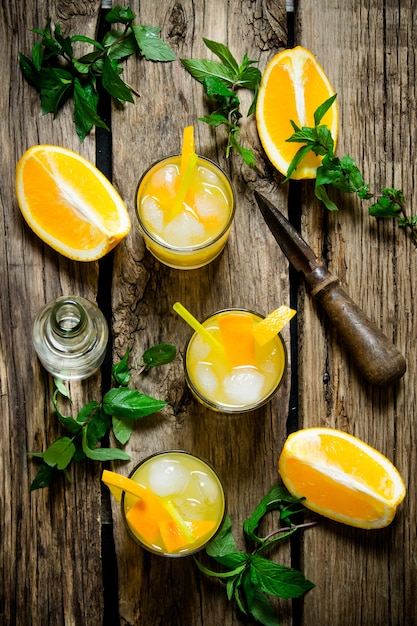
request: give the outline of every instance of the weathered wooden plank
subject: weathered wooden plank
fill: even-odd
[[[38,93],[23,79],[18,62],[19,51],[29,54],[37,38],[29,29],[44,28],[47,16],[61,23],[63,30],[73,34],[82,32],[94,37],[100,1],[56,3],[41,2],[3,3],[1,25],[2,87],[0,101],[3,122],[0,129],[2,146],[1,170],[2,174],[1,314],[1,403],[0,470],[2,477],[0,504],[1,570],[0,621],[4,624],[102,624],[102,604],[100,545],[100,484],[98,471],[88,466],[76,468],[73,486],[60,483],[51,488],[29,494],[29,488],[39,464],[27,457],[28,452],[42,450],[55,439],[59,431],[52,405],[52,380],[41,368],[31,344],[33,316],[43,304],[63,294],[76,293],[94,300],[96,295],[98,268],[96,263],[82,265],[64,259],[45,246],[28,228],[21,217],[14,194],[14,172],[16,162],[27,148],[36,143],[58,144],[78,151],[94,162],[95,158],[94,134],[81,146],[73,125],[71,108],[67,105],[54,121],[51,115],[42,116]],[[75,408],[100,391],[100,380],[98,376],[87,383],[70,386]]]
[[[169,400],[169,409],[141,421],[127,447],[132,457],[131,464],[118,468],[125,473],[141,458],[159,449],[179,447],[201,455],[214,465],[223,479],[237,541],[242,546],[242,522],[277,478],[276,463],[285,435],[285,423],[288,410],[289,374],[277,397],[266,408],[242,417],[227,417],[209,412],[196,404],[185,387],[182,359],[184,345],[190,329],[172,312],[172,304],[178,299],[199,318],[226,306],[246,306],[265,313],[288,301],[288,265],[284,262],[277,264],[276,245],[252,203],[249,183],[265,177],[261,184],[266,191],[276,194],[284,211],[287,192],[278,190],[271,169],[263,159],[257,138],[254,119],[245,122],[241,137],[258,151],[259,171],[249,171],[237,157],[225,158],[225,135],[197,121],[209,111],[201,89],[177,62],[165,65],[128,60],[126,78],[142,94],[135,104],[113,114],[114,182],[125,197],[134,221],[134,195],[139,176],[157,158],[180,150],[183,126],[195,125],[198,151],[220,162],[232,177],[237,195],[237,214],[228,246],[220,258],[206,268],[189,272],[169,269],[154,261],[145,250],[136,226],[117,251],[113,291],[115,355],[121,356],[129,344],[137,362],[143,350],[160,341],[172,342],[178,347],[179,355],[174,363],[145,377],[134,374],[133,383],[145,392]],[[234,607],[228,604],[223,587],[198,574],[191,559],[168,560],[143,553],[126,534],[121,522],[119,507],[114,505],[114,530],[118,564],[120,611],[122,624],[146,623],[195,624],[240,623]],[[285,44],[285,14],[282,3],[212,2],[209,7],[199,0],[180,4],[143,2],[133,4],[140,23],[162,27],[162,37],[171,44],[180,58],[212,58],[202,41],[203,36],[227,44],[239,61],[246,51],[251,59],[258,59],[262,70],[271,54]],[[289,623],[290,602],[282,602],[282,624]],[[288,547],[276,556],[289,564]],[[249,94],[243,94],[243,112],[249,105]],[[286,328],[285,337],[288,343],[289,333]]]
[[[416,417],[414,395],[416,372],[414,353],[415,336],[414,291],[411,278],[415,270],[416,250],[408,237],[392,221],[376,222],[367,212],[367,204],[350,197],[341,199],[339,212],[329,215],[313,200],[310,185],[306,185],[303,215],[303,232],[318,254],[325,250],[328,267],[339,276],[347,291],[393,340],[407,358],[408,370],[401,382],[391,389],[377,390],[370,388],[356,371],[320,309],[306,296],[301,318],[300,415],[304,426],[325,425],[343,429],[362,438],[388,456],[397,466],[407,483],[408,496],[391,527],[380,531],[361,531],[326,522],[306,534],[304,540],[304,571],[318,586],[305,598],[303,624],[330,623],[336,626],[355,624],[410,624],[416,622],[416,606],[412,596],[416,581],[413,548],[415,541],[415,476],[410,470],[416,462],[415,433]],[[302,2],[298,4],[296,42],[312,50],[328,74],[338,94],[340,117],[338,155],[350,154],[357,162],[371,188],[377,190],[384,186],[403,188],[410,213],[415,205],[414,179],[415,175],[415,53],[412,36],[415,9],[410,2],[401,3],[401,7],[390,2],[368,1],[360,3]]]

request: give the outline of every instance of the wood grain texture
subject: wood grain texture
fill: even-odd
[[[44,450],[60,433],[52,403],[52,380],[41,367],[32,346],[32,325],[35,314],[45,303],[59,296],[74,293],[96,300],[98,268],[96,263],[83,265],[68,261],[44,245],[29,229],[22,218],[15,199],[14,178],[16,162],[27,148],[36,143],[58,144],[78,151],[94,162],[95,158],[94,135],[81,146],[73,127],[71,111],[68,107],[54,119],[51,115],[42,116],[39,95],[23,78],[18,64],[18,52],[29,54],[36,39],[30,28],[44,28],[47,16],[60,22],[64,31],[81,32],[94,36],[97,21],[99,1],[59,3],[44,2],[2,3],[1,36],[2,43],[1,138],[2,148],[1,171],[2,186],[1,199],[1,305],[0,397],[1,401],[0,471],[2,482],[0,498],[1,579],[0,620],[1,624],[48,624],[60,626],[86,623],[101,624],[102,605],[100,541],[100,493],[97,470],[87,465],[73,473],[73,486],[60,483],[50,490],[46,489],[30,494],[29,488],[40,463],[27,457],[29,452]],[[100,376],[85,383],[70,385],[75,409],[87,395],[95,397],[100,388]]]
[[[300,603],[275,602],[281,626],[408,626],[417,622],[416,521],[416,359],[415,280],[417,251],[406,234],[390,221],[376,221],[356,198],[336,196],[341,210],[330,215],[315,201],[311,182],[295,184],[291,195],[261,150],[254,119],[242,120],[241,140],[255,151],[257,167],[250,171],[236,155],[225,159],[225,133],[197,121],[210,110],[202,89],[178,62],[163,64],[130,58],[124,65],[123,78],[141,93],[134,105],[112,106],[113,183],[126,201],[134,227],[104,264],[70,262],[47,247],[28,229],[20,214],[14,194],[14,168],[23,151],[36,143],[55,143],[76,150],[94,162],[97,153],[95,132],[80,144],[74,128],[70,103],[55,117],[42,115],[38,93],[22,77],[18,63],[18,51],[29,53],[36,38],[30,29],[43,27],[48,16],[61,23],[64,33],[95,35],[101,2],[30,0],[24,4],[2,2],[2,88],[0,96],[2,159],[0,274],[0,478],[0,623],[5,625],[172,626],[235,626],[246,622],[227,599],[223,585],[200,574],[191,559],[163,559],[139,549],[124,529],[118,504],[107,510],[108,492],[101,492],[100,467],[80,463],[72,473],[73,484],[57,483],[54,488],[28,492],[39,464],[27,452],[45,449],[61,432],[52,408],[53,382],[41,367],[32,348],[32,321],[40,306],[60,295],[74,293],[95,301],[99,291],[112,300],[112,332],[114,361],[131,346],[132,386],[169,402],[163,411],[138,422],[127,448],[133,460],[113,467],[126,475],[137,461],[160,449],[182,448],[204,457],[216,467],[223,481],[237,544],[244,548],[242,523],[272,484],[278,481],[277,462],[289,426],[298,410],[299,426],[332,426],[361,437],[396,463],[409,492],[390,528],[367,532],[324,521],[304,533],[292,551],[287,543],[273,554],[274,561],[290,565],[292,559],[316,586]],[[298,359],[290,363],[284,383],[268,407],[240,417],[221,416],[204,409],[192,399],[183,379],[183,349],[190,330],[171,308],[178,299],[199,318],[226,306],[246,306],[265,314],[290,299],[289,266],[255,206],[252,191],[256,188],[295,220],[301,203],[301,233],[350,295],[393,341],[407,359],[407,372],[397,385],[380,391],[364,382],[323,311],[301,284],[297,294]],[[416,78],[415,29],[417,15],[411,1],[371,0],[349,2],[299,0],[295,17],[295,43],[309,48],[317,57],[337,90],[340,114],[338,155],[353,155],[373,190],[385,185],[403,188],[410,212],[416,205]],[[225,252],[208,267],[190,272],[165,268],[146,252],[135,222],[134,196],[139,175],[157,158],[180,151],[183,127],[194,124],[198,151],[220,163],[233,180],[237,201],[236,220]],[[186,0],[182,2],[139,0],[129,3],[141,23],[159,27],[179,58],[212,57],[203,42],[203,36],[228,45],[239,61],[246,52],[263,70],[271,57],[288,44],[284,0]],[[142,352],[157,342],[175,343],[179,355],[171,365],[139,374]],[[70,386],[74,412],[88,400],[101,398],[101,375]],[[107,537],[112,522],[116,562],[111,567],[105,559],[107,587],[103,590],[101,534],[103,521]],[[277,519],[273,514],[264,523],[265,534],[276,527]],[[243,113],[250,106],[250,93],[241,92]],[[291,392],[298,387],[298,408]],[[283,333],[289,348],[290,328]],[[110,595],[116,602],[109,613]]]
[[[276,480],[278,453],[285,437],[288,406],[290,370],[277,396],[267,407],[244,416],[230,417],[205,410],[193,400],[186,388],[183,371],[183,349],[190,330],[171,308],[175,301],[180,301],[199,319],[227,306],[248,307],[265,314],[288,300],[288,265],[277,261],[277,247],[252,200],[250,183],[260,185],[275,196],[285,212],[286,192],[279,190],[260,149],[254,119],[244,121],[241,140],[254,148],[259,158],[259,170],[251,171],[235,156],[225,159],[225,134],[197,121],[209,111],[201,86],[176,62],[163,65],[141,61],[128,63],[126,80],[137,88],[141,95],[134,105],[113,112],[114,181],[126,199],[134,222],[134,198],[137,182],[144,170],[159,157],[180,151],[184,125],[195,125],[197,151],[219,162],[230,176],[235,188],[237,205],[235,221],[227,247],[221,256],[206,268],[190,271],[172,270],[155,261],[146,251],[136,227],[115,253],[116,265],[113,284],[113,306],[116,355],[120,357],[129,344],[136,360],[152,344],[162,341],[175,343],[179,355],[173,364],[144,376],[133,375],[133,383],[146,392],[169,401],[169,406],[162,413],[142,420],[127,447],[132,458],[131,464],[118,468],[126,474],[141,458],[161,449],[181,448],[201,456],[213,464],[224,482],[230,514],[238,543],[243,546],[242,523]],[[227,601],[223,586],[197,574],[192,559],[166,560],[145,554],[135,545],[122,526],[119,507],[113,507],[115,539],[118,563],[121,624],[194,624],[241,623],[233,605]],[[162,27],[162,37],[170,43],[180,58],[214,58],[202,41],[202,37],[226,43],[240,62],[245,52],[263,68],[271,54],[285,43],[285,13],[280,3],[222,2],[209,3],[187,1],[180,4],[142,2],[134,7],[140,22]],[[243,113],[250,106],[250,94],[242,93]],[[289,564],[288,547],[279,552],[279,559]],[[281,604],[284,618],[290,607],[289,602]],[[284,337],[290,341],[287,328]]]
[[[349,294],[394,342],[407,359],[407,373],[396,386],[378,391],[365,383],[351,362],[318,304],[305,297],[302,314],[299,369],[300,383],[300,412],[303,426],[330,426],[340,428],[360,437],[382,452],[397,465],[406,483],[408,495],[391,527],[377,532],[364,532],[326,523],[304,536],[304,572],[318,585],[305,599],[303,624],[321,623],[342,626],[350,624],[404,625],[414,623],[417,617],[415,598],[416,570],[414,547],[416,543],[415,474],[412,470],[416,462],[416,422],[415,399],[416,368],[414,352],[416,330],[413,277],[416,267],[416,250],[407,235],[390,220],[378,221],[368,215],[368,204],[349,197],[339,198],[340,212],[325,215],[312,197],[311,186],[306,185],[303,213],[303,234],[325,258],[330,270],[338,275]],[[314,4],[301,0],[298,5],[296,42],[312,50],[329,76],[338,95],[340,118],[338,155],[349,154],[354,157],[373,191],[386,186],[404,189],[409,213],[416,207],[415,177],[416,121],[415,102],[415,50],[411,44],[417,9],[409,2],[402,2],[400,6],[391,2],[367,1],[360,3],[319,2]],[[317,363],[313,376],[311,362]]]

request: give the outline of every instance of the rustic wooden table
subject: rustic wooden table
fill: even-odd
[[[417,252],[409,238],[390,220],[379,223],[353,198],[340,198],[340,212],[329,214],[313,198],[311,183],[284,185],[262,152],[253,118],[242,120],[242,140],[254,149],[258,166],[250,171],[237,155],[225,160],[225,134],[198,121],[208,110],[201,86],[176,62],[164,64],[129,58],[123,77],[141,93],[135,104],[111,109],[111,137],[93,132],[81,145],[75,132],[70,102],[56,117],[42,115],[37,92],[22,77],[17,53],[29,53],[36,39],[31,28],[43,28],[49,15],[67,34],[95,35],[101,15],[99,0],[57,2],[28,0],[25,4],[2,2],[0,29],[2,66],[1,115],[2,159],[1,332],[0,509],[1,567],[0,623],[7,625],[205,625],[245,623],[220,584],[199,573],[192,559],[169,560],[149,555],[135,545],[122,526],[119,507],[110,502],[100,483],[101,468],[92,463],[80,463],[71,472],[72,484],[60,482],[30,494],[29,488],[39,465],[27,452],[45,449],[61,432],[52,404],[53,382],[38,362],[32,344],[32,319],[41,306],[60,295],[78,294],[98,302],[110,318],[113,350],[100,375],[69,386],[75,409],[90,399],[99,399],[109,382],[110,363],[132,347],[133,386],[170,402],[167,409],[140,422],[126,448],[133,461],[113,467],[126,475],[136,461],[157,450],[181,447],[209,459],[223,479],[237,544],[243,546],[242,522],[278,478],[277,461],[288,429],[321,425],[339,428],[360,437],[389,457],[403,475],[409,492],[392,525],[382,531],[363,531],[324,521],[275,552],[273,560],[298,567],[316,586],[301,602],[279,601],[277,609],[281,625],[308,626],[406,626],[417,623],[416,582],[416,466],[417,456],[415,271]],[[245,52],[264,69],[268,60],[282,48],[301,43],[316,55],[338,92],[340,115],[339,153],[354,156],[372,188],[402,187],[410,211],[416,207],[416,4],[411,1],[298,0],[295,13],[286,14],[285,0],[173,1],[134,0],[130,4],[140,23],[159,27],[179,58],[207,58],[203,37],[227,44],[239,60]],[[185,387],[182,365],[183,346],[189,331],[173,312],[170,305],[178,299],[199,318],[226,306],[245,306],[265,313],[290,300],[298,309],[297,322],[283,332],[291,356],[287,377],[277,396],[265,408],[238,418],[222,417],[198,406]],[[179,150],[184,125],[195,124],[198,151],[220,162],[232,177],[237,195],[236,219],[227,248],[218,260],[202,270],[182,272],[159,265],[146,251],[135,224],[134,193],[138,177],[154,159]],[[58,144],[79,152],[106,171],[128,205],[134,227],[126,239],[103,262],[81,263],[70,261],[48,248],[28,229],[19,212],[14,191],[15,164],[24,151],[36,143]],[[393,341],[407,358],[408,372],[396,386],[380,390],[364,382],[325,316],[297,282],[254,204],[253,188],[263,191],[299,225],[303,234],[356,301]],[[140,377],[134,365],[146,348],[161,341],[174,343],[180,351],[172,365]],[[242,94],[243,110],[251,96]]]

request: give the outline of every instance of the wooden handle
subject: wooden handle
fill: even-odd
[[[306,278],[312,290],[312,294],[323,306],[338,334],[349,351],[358,368],[370,383],[380,387],[392,384],[402,377],[406,370],[406,362],[403,356],[387,337],[380,330],[374,322],[370,320],[341,287],[338,279],[334,276],[323,266],[319,266]]]

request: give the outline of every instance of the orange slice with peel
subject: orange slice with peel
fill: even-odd
[[[194,128],[193,126],[184,127],[180,167],[179,186],[177,190],[177,194],[174,202],[170,207],[168,214],[170,220],[180,214],[183,208],[183,204],[188,192],[196,170],[198,157],[195,151]]]
[[[182,530],[173,520],[167,521],[160,521],[159,530],[167,552],[173,553],[193,543],[207,535],[215,528],[217,522],[209,520],[187,521],[184,522],[190,534],[194,537],[193,542],[190,542]]]
[[[190,159],[196,152],[195,146],[194,126],[191,125],[184,128],[183,132],[182,145],[181,155],[180,170],[180,175],[183,176],[187,168],[187,165]]]
[[[182,535],[186,538],[188,543],[192,543],[196,540],[190,529],[181,517],[175,506],[170,500],[156,496],[154,493],[142,485],[129,478],[109,470],[103,470],[102,476],[102,480],[110,489],[117,501],[120,501],[122,493],[125,492],[138,498],[138,501],[134,503],[126,513],[126,518],[133,531],[137,533],[150,543],[154,542],[158,536],[159,529],[158,525],[160,521],[171,521],[178,527]]]
[[[256,119],[258,132],[261,142],[270,161],[282,174],[286,174],[291,161],[302,144],[287,141],[294,133],[291,120],[299,127],[314,127],[314,113],[318,107],[334,94],[334,90],[326,74],[314,55],[308,49],[298,46],[291,49],[285,49],[274,56],[268,64],[263,74],[257,100]],[[289,178],[296,179],[315,178],[317,169],[321,163],[321,158],[310,151]],[[338,114],[337,103],[334,102],[321,121],[320,125],[327,125],[336,144],[338,132]]]
[[[152,545],[159,539],[159,524],[163,521],[171,523],[172,519],[166,509],[158,502],[153,499],[145,499],[137,500],[126,513],[126,519],[132,531],[143,541],[147,542]]]
[[[106,177],[90,162],[78,154],[62,147],[51,145],[34,145],[23,154],[16,167],[16,191],[18,203],[23,216],[30,227],[44,242],[63,255],[71,259],[81,261],[92,261],[101,258],[117,245],[129,232],[131,224],[125,204],[116,190]]]
[[[268,315],[260,322],[255,325],[253,329],[253,334],[256,342],[261,346],[265,345],[269,341],[273,339],[292,318],[296,314],[295,310],[290,308],[286,305],[282,305]]]
[[[130,478],[109,470],[103,470],[101,480],[106,484],[117,501],[121,500],[122,493],[126,492],[141,499],[145,499],[160,501],[150,490],[136,482]]]
[[[253,365],[255,361],[255,349],[253,331],[254,323],[252,318],[246,315],[231,313],[223,316],[219,315],[218,322],[221,335],[221,340],[225,350],[228,361],[232,367],[249,365]]]
[[[393,520],[397,508],[405,496],[406,491],[404,483],[398,471],[390,461],[379,452],[358,438],[339,430],[328,428],[307,428],[294,433],[286,439],[279,461],[279,472],[286,487],[295,497],[304,497],[303,505],[321,515],[349,525],[366,529],[383,528]]]

